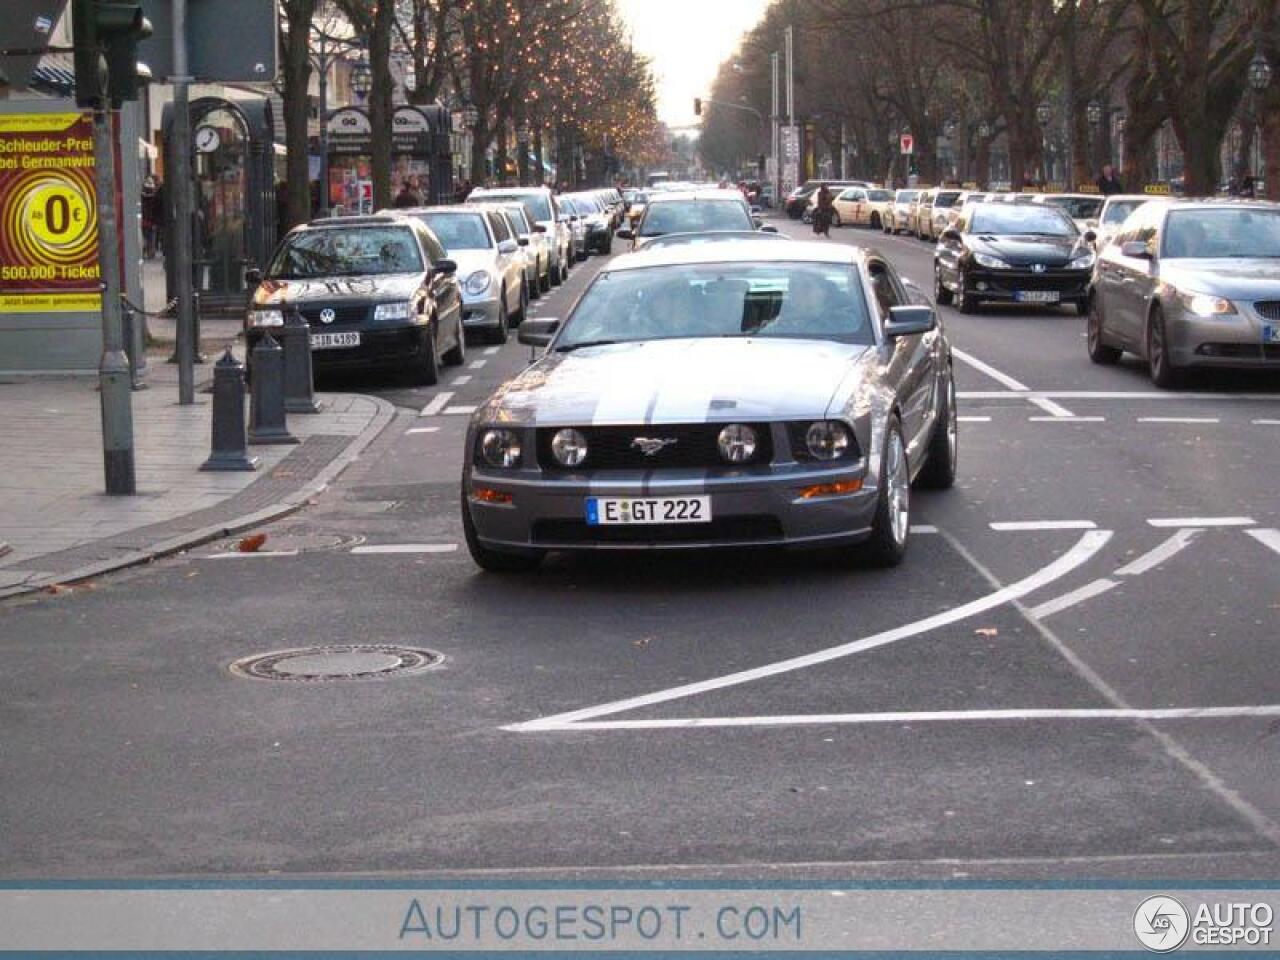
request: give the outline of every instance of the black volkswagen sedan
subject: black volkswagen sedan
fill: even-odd
[[[446,258],[444,247],[424,224],[405,216],[325,218],[296,228],[285,237],[265,274],[249,276],[257,284],[244,323],[249,354],[266,333],[284,325],[287,313],[297,309],[310,327],[313,369],[408,368],[420,384],[433,385],[438,381],[440,364],[461,365],[465,360],[461,302],[454,262]]]
[[[1094,254],[1091,248],[1092,232],[1081,234],[1073,221],[1060,209],[1049,206],[982,203],[967,209],[952,226],[942,233],[935,251],[935,299],[942,305],[953,304],[963,313],[973,313],[984,302],[1048,305],[1073,304],[1080,315],[1086,314]]]

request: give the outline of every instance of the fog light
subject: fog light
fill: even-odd
[[[757,446],[757,439],[756,432],[750,426],[739,424],[730,424],[723,428],[718,435],[717,443],[721,458],[730,463],[744,463],[750,461],[754,456]]]
[[[800,497],[804,499],[812,499],[821,497],[841,495],[857,492],[863,485],[863,479],[854,479],[814,485],[804,488],[800,492]]]
[[[975,284],[977,290],[982,291],[986,291],[988,288],[988,284],[984,281],[980,281]]]
[[[509,504],[513,502],[512,495],[491,488],[483,487],[473,487],[472,494],[472,499],[479,502],[494,504]]]

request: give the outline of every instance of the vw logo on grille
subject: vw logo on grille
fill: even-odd
[[[330,308],[327,308],[320,311],[319,318],[322,323],[328,324],[333,323],[336,318],[336,311]]]
[[[645,457],[653,457],[667,447],[674,445],[678,442],[676,438],[662,438],[636,437],[631,444],[632,448],[639,450]]]
[[[1038,274],[1046,272],[1046,266],[1043,264],[1033,264],[1031,268],[1032,272]]]

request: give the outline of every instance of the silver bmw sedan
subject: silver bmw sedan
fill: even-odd
[[[957,456],[956,403],[949,344],[928,299],[874,252],[841,245],[760,241],[678,247],[625,255],[605,266],[564,321],[533,318],[520,327],[521,342],[548,348],[539,360],[499,389],[474,413],[468,427],[462,484],[462,516],[469,552],[482,568],[500,573],[532,569],[548,551],[611,549],[679,549],[766,545],[844,547],[883,566],[900,563],[909,539],[911,482],[944,488],[954,481]]]

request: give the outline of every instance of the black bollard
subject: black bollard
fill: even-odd
[[[312,414],[320,412],[321,406],[314,398],[313,375],[310,339],[310,329],[305,319],[297,309],[285,310],[285,324],[281,332],[281,343],[284,353],[284,384],[285,408],[288,413]]]
[[[283,350],[267,332],[252,352],[253,372],[251,391],[250,424],[248,435],[250,444],[294,444],[300,442],[287,430],[284,397],[283,368]]]
[[[247,456],[244,402],[244,366],[237,361],[228,346],[222,358],[215,364],[213,383],[211,455],[200,469],[204,471],[251,471],[256,469],[259,458]]]

